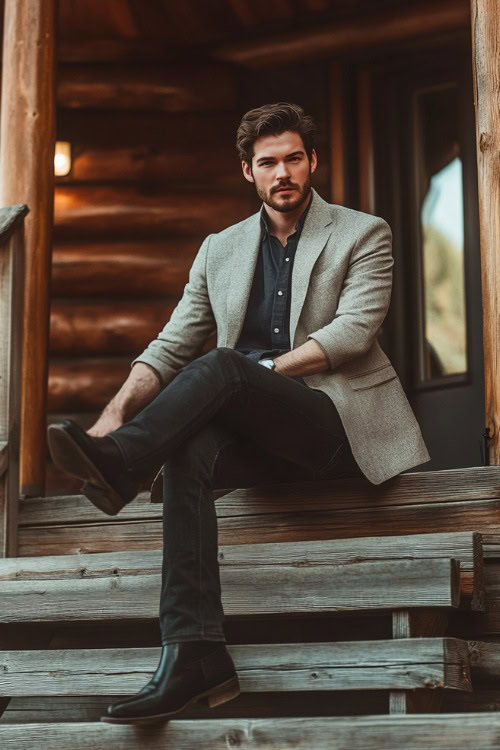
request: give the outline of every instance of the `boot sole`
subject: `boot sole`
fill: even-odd
[[[237,674],[234,677],[190,699],[184,706],[171,712],[143,717],[135,717],[119,718],[105,716],[100,718],[100,722],[119,724],[148,724],[171,719],[176,717],[183,712],[191,705],[199,701],[207,703],[210,708],[213,708],[237,697],[241,693]]]
[[[84,481],[82,492],[97,508],[109,515],[116,515],[125,504],[122,498],[109,484],[98,469],[87,456],[79,445],[67,431],[56,425],[50,425],[48,429],[48,440],[50,452],[55,465],[61,470]]]

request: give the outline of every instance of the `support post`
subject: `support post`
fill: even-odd
[[[22,383],[21,438],[21,493],[30,496],[44,495],[45,489],[47,377],[48,373],[49,298],[54,196],[55,96],[55,0],[5,0],[2,78],[2,98],[0,124],[0,205],[26,203],[30,209],[25,228],[25,302]]]
[[[478,174],[481,268],[482,281],[485,396],[485,426],[490,429],[489,464],[500,465],[500,231],[500,71],[498,59],[498,51],[500,47],[500,19],[497,0],[471,0],[471,20],[474,93]]]

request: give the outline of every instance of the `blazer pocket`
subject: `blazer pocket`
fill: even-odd
[[[347,378],[352,389],[357,390],[365,389],[391,380],[397,377],[397,374],[392,365],[388,364],[374,370]]]

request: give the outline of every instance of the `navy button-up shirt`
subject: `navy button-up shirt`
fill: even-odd
[[[288,237],[286,246],[282,245],[278,238],[269,232],[264,206],[261,211],[261,243],[244,323],[235,349],[257,361],[264,358],[274,358],[291,350],[291,345],[289,333],[292,271],[296,251],[305,219],[312,201],[312,195],[308,206],[297,222],[294,233]],[[295,378],[303,382],[302,378]]]

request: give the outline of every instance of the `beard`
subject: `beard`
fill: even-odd
[[[305,182],[302,186],[296,183],[289,182],[267,192],[256,184],[256,190],[259,197],[264,203],[276,211],[284,213],[292,211],[296,209],[305,202],[309,195],[311,187],[311,172]],[[294,192],[287,197],[280,199],[278,190],[285,187],[294,188]]]

